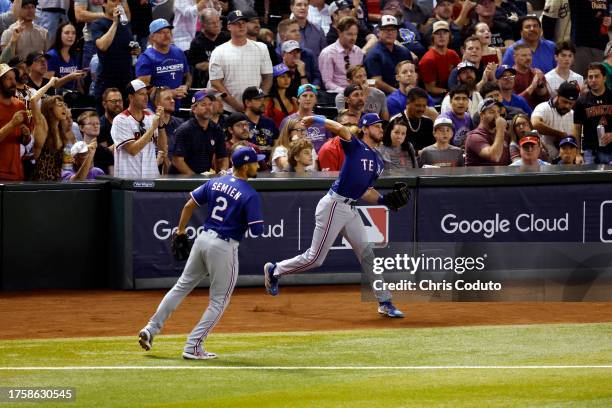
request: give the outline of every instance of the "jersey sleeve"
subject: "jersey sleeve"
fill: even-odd
[[[137,60],[135,69],[136,77],[149,76],[153,76],[153,64],[151,64],[148,56],[145,52],[140,55]]]
[[[249,229],[252,235],[256,236],[260,235],[263,231],[263,220],[261,200],[259,194],[255,193],[248,200],[245,205],[246,217]]]
[[[111,129],[111,136],[116,147],[117,148],[121,148],[127,143],[131,141],[135,140],[133,132],[125,115],[121,114],[114,118],[113,123]]]
[[[357,138],[353,136],[350,141],[346,141],[345,139],[341,138],[340,139],[342,148],[344,151],[346,155],[348,155],[355,150],[358,146],[359,142]]]
[[[192,191],[190,194],[191,197],[197,205],[201,207],[202,206],[207,203],[207,196],[209,188],[209,184],[210,182],[209,181]]]

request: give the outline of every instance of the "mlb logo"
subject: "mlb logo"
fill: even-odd
[[[357,206],[356,209],[360,216],[365,227],[368,242],[372,243],[374,248],[385,248],[389,241],[389,209],[385,206]],[[332,250],[347,249],[352,249],[352,247],[346,239],[341,234],[337,240],[331,248]]]

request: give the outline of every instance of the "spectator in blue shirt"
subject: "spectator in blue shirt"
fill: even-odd
[[[539,69],[545,74],[555,68],[555,50],[556,46],[554,42],[542,38],[542,29],[540,21],[535,15],[526,15],[519,20],[519,24],[521,28],[521,39],[506,49],[503,59],[503,64],[511,66],[515,65],[514,56],[514,49],[517,44],[526,44],[532,49],[532,67]]]
[[[387,94],[394,92],[399,85],[395,76],[395,68],[398,63],[405,60],[413,60],[412,56],[409,50],[402,46],[396,45],[395,41],[397,37],[398,29],[397,18],[385,14],[381,19],[379,34],[379,42],[369,51],[364,60],[364,64],[368,73],[368,77],[376,81],[376,87]]]
[[[173,27],[169,22],[164,19],[156,19],[149,26],[150,35],[149,39],[152,46],[146,49],[138,58],[136,65],[136,76],[146,84],[156,86],[164,86],[174,90],[173,97],[178,100],[185,97],[191,84],[191,75],[189,71],[189,66],[184,52],[172,43],[172,31]]]
[[[64,22],[58,27],[53,48],[48,51],[48,75],[51,77],[55,76],[60,79],[55,87],[71,90],[78,90],[83,92],[82,84],[79,80],[86,74],[80,70],[79,61],[80,58],[76,55],[76,51],[74,46],[76,41],[76,30],[74,25],[69,22]]]
[[[505,106],[510,106],[518,108],[530,116],[531,117],[532,109],[524,98],[514,93],[514,88],[516,71],[512,66],[502,65],[497,68],[495,77],[498,81],[501,95],[502,95],[502,104]]]

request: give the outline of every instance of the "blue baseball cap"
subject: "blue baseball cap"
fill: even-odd
[[[500,79],[504,72],[508,71],[512,72],[513,75],[516,75],[517,71],[512,67],[508,65],[500,65],[496,70],[496,71],[495,75],[496,79]]]
[[[151,22],[149,26],[149,30],[150,34],[156,33],[157,32],[165,28],[169,28],[172,29],[174,28],[166,19],[160,18]]]
[[[214,89],[209,88],[205,88],[196,92],[193,96],[191,101],[192,105],[198,102],[199,102],[205,98],[209,98],[210,100],[215,101],[215,97],[219,96],[223,97],[227,95],[224,93],[219,93]]]
[[[578,147],[577,141],[575,137],[571,136],[567,136],[569,137],[564,138],[559,142],[559,146],[564,146],[562,145],[570,144],[576,147]]]
[[[275,78],[289,72],[289,68],[283,63],[281,63],[279,64],[274,66],[273,69],[273,77]]]
[[[251,147],[245,147],[241,147],[234,151],[231,157],[231,162],[232,160],[233,167],[239,167],[245,164],[258,162],[264,160],[265,160],[265,155],[257,154],[255,150]]]
[[[361,128],[383,122],[383,121],[379,116],[378,114],[374,113],[366,113],[360,119],[358,127]]]
[[[314,85],[310,84],[304,84],[298,87],[297,95],[298,99],[303,93],[307,92],[311,92],[315,94],[316,96],[318,93],[317,89]]]

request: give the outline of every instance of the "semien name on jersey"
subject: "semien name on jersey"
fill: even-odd
[[[228,185],[224,183],[216,182],[215,181],[212,185],[211,190],[218,191],[219,191],[228,195],[234,199],[237,200],[241,197],[242,193],[239,190],[232,186]]]

